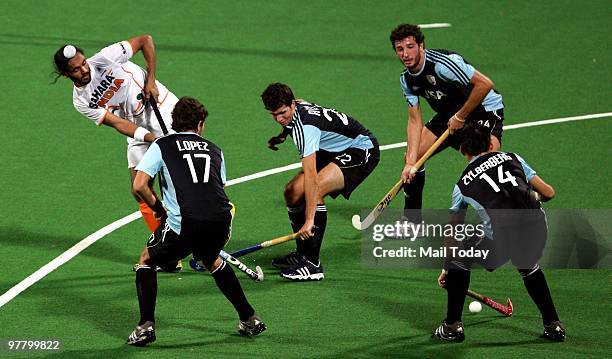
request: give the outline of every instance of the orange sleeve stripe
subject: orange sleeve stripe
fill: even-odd
[[[138,83],[134,77],[133,73],[127,70],[122,66],[121,68],[127,73],[130,74],[135,84],[142,90],[145,88],[140,84]]]

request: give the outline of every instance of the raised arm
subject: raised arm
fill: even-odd
[[[130,44],[135,55],[138,51],[142,51],[145,60],[146,66],[147,78],[144,89],[145,97],[147,101],[149,100],[151,95],[157,102],[159,93],[155,82],[156,78],[156,53],[152,37],[149,35],[140,35],[127,40]]]

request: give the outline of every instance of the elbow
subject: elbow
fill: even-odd
[[[144,189],[142,185],[135,183],[134,183],[132,187],[132,194],[137,197],[142,199],[143,197],[144,199]]]
[[[556,193],[553,187],[551,186],[549,186],[549,188],[546,194],[545,194],[548,198],[549,200],[554,198],[556,194]]]

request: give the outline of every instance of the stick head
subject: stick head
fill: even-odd
[[[513,304],[510,298],[507,298],[507,306],[509,309],[506,314],[507,316],[511,316],[513,313]]]
[[[363,231],[360,215],[357,214],[352,217],[352,224],[354,228],[361,231],[362,229]]]
[[[264,279],[264,274],[260,266],[256,266],[256,271],[257,275],[256,282],[262,282]]]

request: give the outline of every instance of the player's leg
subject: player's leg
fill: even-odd
[[[265,330],[266,326],[257,315],[255,311],[248,301],[242,288],[231,266],[221,259],[218,254],[228,240],[231,234],[231,213],[226,221],[214,222],[208,223],[199,228],[195,228],[198,234],[191,237],[195,238],[193,245],[194,257],[200,259],[203,265],[208,268],[213,277],[218,288],[235,309],[239,317],[239,331],[242,335],[251,336],[259,334]],[[205,238],[200,238],[201,233],[205,233]]]
[[[433,335],[439,339],[447,341],[455,341],[460,342],[464,340],[464,330],[462,320],[462,313],[466,296],[470,281],[470,270],[453,264],[448,270],[445,280],[445,287],[447,291],[447,312],[446,317],[439,327],[434,331]]]
[[[151,342],[155,341],[155,311],[157,292],[157,274],[155,267],[157,263],[164,263],[170,261],[175,261],[184,255],[185,250],[180,247],[177,234],[169,228],[168,223],[163,227],[158,227],[154,233],[150,236],[146,246],[141,253],[138,263],[135,268],[136,276],[135,282],[139,305],[140,313],[140,319],[136,327],[129,337],[127,343],[131,345],[143,346]]]
[[[532,213],[531,217],[541,217],[539,221],[523,224],[515,229],[516,236],[513,242],[517,243],[510,249],[513,254],[512,261],[517,268],[522,278],[527,291],[541,313],[544,329],[543,337],[553,341],[563,341],[565,338],[565,328],[561,323],[548,286],[547,281],[542,270],[537,263],[543,252],[545,245],[547,234],[546,222],[543,213],[539,210],[523,211]]]
[[[422,196],[425,183],[425,167],[423,167],[418,171],[416,172],[412,181],[403,187],[405,198],[404,211],[404,215],[407,221],[414,223],[420,223],[422,220],[421,207],[422,209]],[[437,139],[440,134],[436,135],[427,125],[422,128],[420,139],[418,157],[419,158],[426,152]],[[427,124],[430,125],[431,122]]]
[[[317,178],[319,194],[315,211],[313,236],[305,240],[296,239],[298,253],[275,259],[272,263],[279,268],[279,263],[285,264],[285,268],[280,273],[282,277],[296,281],[320,280],[324,278],[323,268],[320,262],[320,251],[327,223],[327,210],[323,200],[324,196],[330,193],[338,193],[344,188],[344,180],[342,172],[336,164],[330,162],[326,155],[322,153],[317,153],[317,167],[323,167],[318,171]],[[285,188],[285,196],[294,232],[298,231],[304,223],[304,174],[300,172]],[[301,212],[297,213],[290,209],[296,209],[297,205],[301,206]],[[297,260],[296,264],[291,265],[291,261]]]
[[[305,219],[304,192],[304,172],[299,172],[296,176],[286,184],[283,193],[292,230],[294,234],[303,226]],[[272,265],[280,269],[284,269],[292,267],[296,265],[305,251],[304,246],[304,241],[298,240],[296,242],[296,250],[284,256],[273,259]]]
[[[150,231],[152,234],[156,230],[159,225],[159,223],[156,219],[152,210],[143,200],[139,198],[132,188],[131,191],[132,194],[138,203],[139,207],[142,217]],[[134,167],[130,167],[129,170],[131,180],[130,184],[133,184],[134,179],[136,175],[136,171]]]

